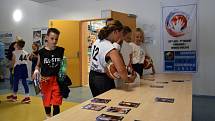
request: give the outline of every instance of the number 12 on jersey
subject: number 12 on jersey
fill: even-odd
[[[95,61],[99,60],[97,58],[97,56],[99,52],[99,48],[95,46],[94,45],[92,56],[92,57]]]

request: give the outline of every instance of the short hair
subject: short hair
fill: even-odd
[[[33,42],[32,45],[35,45],[38,51],[39,48],[39,45],[35,42]]]
[[[136,28],[136,32],[140,32],[140,33],[144,34],[143,30],[140,28]]]
[[[127,34],[132,32],[131,28],[128,26],[124,26],[123,29],[123,36],[125,36]]]
[[[107,26],[109,21],[110,22],[115,19],[111,18],[108,18],[107,20],[106,18],[106,24]]]
[[[51,32],[52,32],[58,35],[60,35],[60,31],[58,29],[54,28],[49,28],[47,32],[48,37]]]
[[[23,48],[25,45],[25,41],[22,39],[18,39],[16,42],[17,46],[20,46],[18,47]]]

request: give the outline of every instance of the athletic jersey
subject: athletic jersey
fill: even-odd
[[[57,46],[54,50],[49,50],[45,49],[45,47],[39,50],[40,59],[41,69],[41,75],[44,76],[58,76],[59,71],[60,67],[61,60],[63,59],[64,52],[64,48],[60,47]]]
[[[99,40],[99,39],[95,41],[92,46],[91,60],[90,63],[90,70],[97,71],[95,72],[105,73],[105,68],[107,64],[106,62],[106,58],[105,58],[107,53],[114,49],[115,49],[112,43],[109,41],[105,39],[103,40]]]
[[[142,48],[142,46],[137,45],[134,43],[130,43],[130,44],[132,48],[132,64],[136,64],[140,63],[138,64],[144,63],[145,56],[146,54],[144,48]]]
[[[22,50],[16,50],[14,51],[13,52],[14,56],[15,54],[15,62],[14,67],[17,65],[26,64],[27,66],[28,53],[26,51]]]
[[[123,59],[125,63],[125,65],[128,65],[130,61],[130,56],[132,53],[132,48],[129,44],[128,42],[124,41],[123,40],[122,46],[120,52],[122,55]]]
[[[118,51],[119,49],[120,51],[121,47],[118,43],[114,42],[113,45]]]

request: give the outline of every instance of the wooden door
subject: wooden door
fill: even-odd
[[[136,16],[129,16],[129,14],[119,12],[113,11],[111,11],[111,18],[113,18],[115,20],[120,20],[118,21],[122,22],[123,25],[129,26],[132,30],[132,32],[135,32],[136,28]],[[134,34],[132,34],[132,40],[134,40]]]
[[[72,79],[73,82],[72,87],[82,86],[81,85],[81,70],[80,45],[80,23],[79,21],[65,20],[50,20],[49,23],[49,27],[57,28],[60,32],[60,36],[58,42],[58,46],[64,47],[65,49],[65,54],[64,54],[67,58],[67,72],[68,76]]]

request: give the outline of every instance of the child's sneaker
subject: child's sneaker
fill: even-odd
[[[31,102],[30,97],[26,97],[20,102],[23,103],[30,103]]]
[[[17,96],[11,95],[9,96],[7,96],[7,98],[9,101],[13,101],[13,102],[17,101]]]

